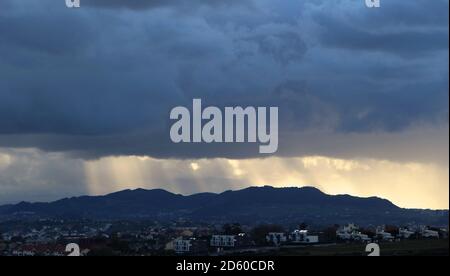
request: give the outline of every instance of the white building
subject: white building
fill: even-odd
[[[365,242],[369,242],[371,241],[371,237],[370,239],[369,236],[358,231],[354,231],[351,235],[351,239],[357,241]]]
[[[337,239],[338,238],[344,240],[351,240],[352,236],[352,233],[347,232],[342,229],[338,229],[336,232]]]
[[[291,237],[292,242],[299,243],[309,244],[314,243],[318,243],[319,241],[319,237],[317,236],[308,235],[308,230],[294,230],[296,231],[292,232],[290,237]]]
[[[342,230],[343,232],[352,233],[354,231],[355,231],[359,230],[359,226],[357,226],[357,225],[353,223],[349,223],[349,224],[343,227]]]
[[[348,224],[349,225],[344,226],[336,231],[336,235],[339,239],[346,240],[351,240],[363,242],[370,242],[371,240],[368,235],[361,233],[358,226],[352,223]]]
[[[178,239],[177,239],[173,241],[173,248],[176,253],[185,253],[190,252],[191,248],[192,245],[190,240]]]
[[[360,229],[359,228],[359,227],[352,223],[349,224],[344,226],[340,228],[336,231],[336,234],[337,238],[344,240],[351,240],[352,238],[352,233]]]
[[[270,232],[266,237],[267,242],[272,243],[276,245],[278,245],[282,243],[287,242],[288,239],[287,238],[286,234],[281,232]]]
[[[381,239],[386,241],[390,241],[394,240],[394,238],[391,233],[385,232],[385,227],[383,226],[379,226],[378,228],[377,226],[376,233],[377,237],[381,238]]]
[[[214,247],[235,247],[236,245],[236,239],[235,235],[213,235],[210,242],[210,245]]]
[[[409,238],[413,235],[416,233],[412,231],[411,231],[406,228],[400,228],[399,231],[399,237],[404,239],[408,239]]]
[[[352,234],[358,230],[359,230],[359,227],[356,225],[352,223],[349,224],[344,226],[340,228],[336,231],[336,234],[337,238],[344,240],[351,240],[352,238]]]
[[[439,233],[436,231],[431,230],[426,227],[422,227],[420,231],[421,236],[424,238],[435,238],[439,239]]]

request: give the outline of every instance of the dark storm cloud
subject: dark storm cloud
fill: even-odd
[[[363,31],[354,29],[350,26],[344,26],[336,27],[340,24],[336,22],[332,24],[335,28],[329,29],[322,34],[322,42],[327,45],[350,50],[377,51],[381,51],[394,54],[408,58],[411,58],[417,55],[423,55],[425,52],[448,49],[448,38],[447,34],[448,30],[435,30],[413,31],[396,31],[384,33],[373,33],[369,31]]]
[[[431,1],[421,0],[417,1],[386,1],[383,5],[383,9],[375,12],[369,9],[363,10],[355,16],[348,17],[345,11],[333,14],[315,13],[314,18],[322,27],[319,38],[325,46],[358,51],[379,51],[394,54],[408,58],[419,57],[439,50],[448,52],[448,1],[443,0]]]
[[[396,1],[384,1],[383,6],[383,10],[378,10],[377,12],[373,12],[373,10],[362,10],[358,15],[346,19],[353,22],[357,25],[367,25],[368,27],[375,28],[411,27],[415,28],[420,27],[442,27],[447,28],[449,19],[448,14],[448,0],[439,0],[431,1],[425,0],[403,1],[394,0]],[[341,17],[345,17],[345,13],[341,13]]]
[[[35,147],[48,151],[61,151],[88,158],[112,155],[132,154],[159,157],[250,157],[258,153],[254,145],[175,145],[170,142],[168,113],[172,107],[180,105],[190,106],[194,97],[202,98],[205,105],[229,106],[233,105],[280,106],[280,155],[315,154],[305,148],[309,143],[295,138],[305,132],[326,130],[329,135],[368,134],[381,131],[400,132],[421,124],[440,126],[448,124],[448,14],[442,11],[449,1],[389,1],[379,10],[367,9],[358,1],[317,2],[313,1],[253,1],[252,5],[231,6],[222,1],[199,1],[195,3],[205,8],[194,13],[178,14],[178,8],[188,6],[187,1],[86,1],[89,8],[72,10],[48,0],[28,6],[26,1],[6,0],[3,4],[9,11],[0,11],[0,147]],[[329,150],[330,155],[343,153]],[[125,13],[117,8],[128,8]]]

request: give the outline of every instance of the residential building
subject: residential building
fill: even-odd
[[[378,226],[376,230],[376,235],[379,239],[387,241],[392,241],[394,240],[394,236],[392,236],[392,234],[388,232],[385,232],[385,226]]]
[[[179,239],[177,239],[173,241],[173,248],[176,253],[186,253],[190,252],[192,246],[191,241],[192,240]]]
[[[210,241],[210,245],[213,247],[235,247],[236,245],[236,236],[234,235],[213,235]]]
[[[308,234],[308,230],[295,230],[295,231],[291,233],[290,238],[291,236],[291,241],[295,243],[302,243],[306,244],[317,243],[319,242],[319,240],[318,236],[314,235],[315,236],[311,235]]]
[[[279,244],[284,243],[288,241],[288,238],[285,233],[279,232],[271,232],[267,234],[266,237],[267,242],[272,243],[276,245],[281,245]]]
[[[415,232],[411,231],[407,228],[399,228],[399,238],[408,239],[415,234]]]

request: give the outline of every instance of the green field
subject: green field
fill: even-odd
[[[383,256],[449,256],[449,239],[441,239],[439,240],[408,240],[397,242],[380,243],[380,255]],[[276,253],[276,255],[287,256],[364,256],[369,254],[365,252],[365,244],[336,244],[332,245],[325,245],[290,248],[288,247],[279,249]]]

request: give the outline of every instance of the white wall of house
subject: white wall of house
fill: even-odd
[[[179,253],[183,253],[190,252],[191,248],[191,242],[190,240],[176,239],[178,240],[174,240],[173,245],[174,243],[174,248],[175,252]]]
[[[319,241],[319,237],[317,236],[313,236],[308,234],[308,230],[295,230],[295,231],[291,233],[291,239],[293,242],[300,243],[306,243],[304,244],[313,243],[318,243]]]
[[[268,233],[268,234],[266,237],[267,242],[272,242],[270,243],[278,244],[283,243],[288,241],[286,234],[281,232],[270,232],[272,233]]]
[[[213,235],[210,242],[210,245],[214,247],[235,247],[236,245],[236,237],[233,235]]]

